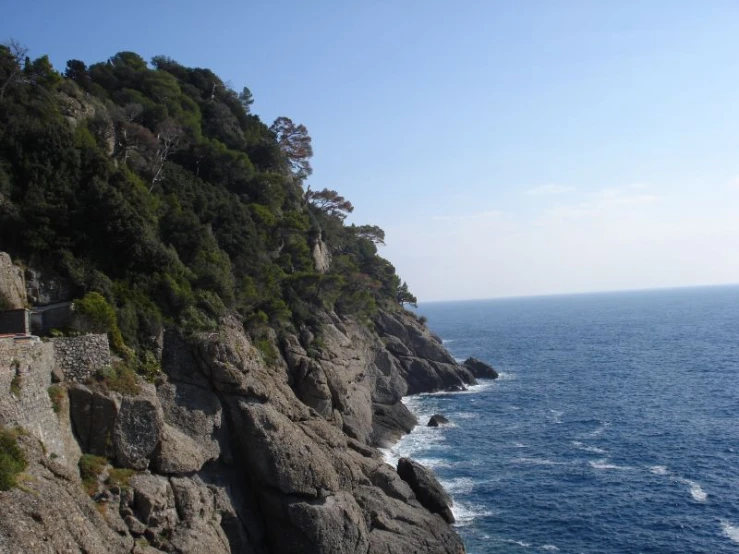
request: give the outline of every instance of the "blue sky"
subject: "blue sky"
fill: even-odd
[[[58,70],[72,57],[94,64],[121,50],[134,50],[147,59],[163,53],[186,65],[209,67],[238,90],[248,85],[256,99],[253,109],[268,123],[283,114],[308,126],[314,145],[312,188],[336,188],[356,205],[353,221],[380,225],[386,230],[388,246],[383,249],[421,301],[729,283],[739,280],[739,2],[554,0],[467,1],[411,0],[322,1],[99,2],[67,0],[7,5],[0,23],[0,41],[13,37],[30,46],[33,57],[48,53]]]

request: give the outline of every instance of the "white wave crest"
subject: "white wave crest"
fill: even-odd
[[[739,544],[739,526],[731,525],[727,520],[721,520],[720,524],[721,523],[723,534],[732,541]]]
[[[442,480],[441,483],[447,492],[452,495],[461,494],[466,494],[471,493],[476,483],[473,479],[466,477],[457,478],[446,480]]]
[[[604,421],[594,430],[586,435],[587,437],[592,438],[597,437],[603,434],[608,427],[610,426],[610,422]]]
[[[514,373],[498,371],[498,378],[495,380],[501,381],[505,381],[516,380],[516,374]]]
[[[471,504],[459,502],[455,502],[451,509],[455,519],[455,526],[460,527],[468,525],[477,518],[493,515],[493,512],[486,508],[485,506],[477,504]]]
[[[704,503],[707,501],[708,494],[703,490],[700,484],[694,481],[686,479],[680,479],[680,481],[689,486],[689,490],[692,498],[697,502]]]
[[[501,541],[505,543],[514,544],[520,546],[524,548],[527,548],[531,547],[531,543],[528,543],[523,541],[512,539],[503,539],[503,541]]]
[[[579,449],[588,452],[599,454],[605,454],[608,452],[601,448],[596,447],[587,445],[579,441],[573,441],[572,444]]]
[[[633,468],[626,466],[621,466],[614,464],[608,463],[608,459],[602,459],[595,461],[589,461],[589,465],[595,469],[608,470],[629,470]]]
[[[668,475],[669,471],[667,467],[665,466],[655,465],[657,466],[652,466],[649,468],[651,473],[652,473],[656,475]]]
[[[559,549],[557,546],[549,544],[545,544],[540,547],[542,550],[554,552],[559,551]]]
[[[546,459],[535,458],[523,457],[517,457],[512,460],[514,463],[534,465],[567,465],[567,462],[560,462],[552,460]]]

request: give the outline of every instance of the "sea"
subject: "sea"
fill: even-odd
[[[716,287],[421,304],[418,311],[459,361],[472,356],[491,364],[500,372],[500,379],[483,381],[464,392],[427,394],[403,399],[419,419],[419,426],[384,453],[389,464],[406,455],[432,468],[453,498],[456,526],[470,554],[509,553],[739,553],[739,286]],[[451,425],[437,428],[426,427],[429,416],[438,413],[447,416]]]

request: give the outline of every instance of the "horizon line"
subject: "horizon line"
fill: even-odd
[[[450,303],[457,302],[476,302],[487,301],[528,299],[570,296],[579,296],[605,294],[648,292],[706,288],[713,288],[739,286],[739,282],[733,282],[729,283],[719,283],[711,284],[689,285],[662,286],[647,288],[619,289],[612,289],[588,291],[544,293],[486,297],[433,300],[418,301],[418,305],[425,304]]]

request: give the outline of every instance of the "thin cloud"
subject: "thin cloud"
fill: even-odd
[[[657,195],[636,191],[646,188],[642,185],[637,186],[629,185],[624,187],[614,188],[606,188],[588,195],[585,201],[574,204],[559,204],[545,211],[549,219],[561,222],[565,220],[602,217],[624,208],[643,206],[655,203],[661,198]]]
[[[567,193],[572,192],[576,189],[572,186],[561,185],[555,184],[546,184],[548,185],[543,185],[527,190],[526,194],[530,196],[545,196],[558,195]]]

